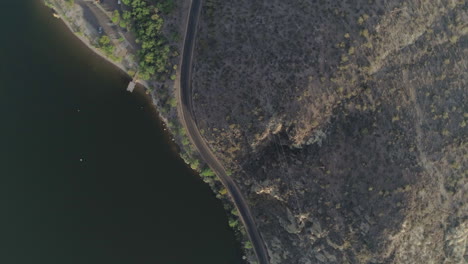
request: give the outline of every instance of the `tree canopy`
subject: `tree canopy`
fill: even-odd
[[[140,69],[139,76],[143,79],[148,79],[154,76],[159,79],[162,79],[169,75],[172,68],[170,64],[171,50],[167,40],[162,31],[164,21],[160,14],[170,12],[173,8],[174,4],[172,0],[155,1],[151,4],[144,0],[122,0],[122,3],[128,6],[128,10],[123,11],[120,23],[132,28],[136,35],[138,41],[141,45],[141,49],[138,54],[139,58]]]

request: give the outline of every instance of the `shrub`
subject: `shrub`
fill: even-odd
[[[229,226],[232,228],[234,228],[238,226],[238,220],[230,219],[229,222]]]
[[[108,56],[112,55],[115,49],[115,48],[111,43],[111,41],[109,37],[104,35],[98,40],[98,44],[99,48],[105,52]]]
[[[251,242],[250,241],[246,241],[244,245],[244,248],[247,249],[252,249],[253,247]]]
[[[190,166],[193,170],[197,170],[199,168],[199,164],[200,164],[199,160],[195,159],[191,159],[193,160],[190,160]]]
[[[113,13],[112,17],[111,19],[114,24],[118,24],[120,20],[120,14],[118,10],[115,10]]]
[[[209,168],[205,168],[200,174],[201,176],[206,177],[211,177],[215,176],[215,173]]]

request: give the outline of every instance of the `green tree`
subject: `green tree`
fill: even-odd
[[[229,226],[232,228],[234,228],[238,226],[238,220],[232,219],[230,219],[229,222]]]
[[[199,160],[195,159],[194,159],[190,161],[190,166],[193,170],[197,170],[199,167]]]
[[[123,28],[127,28],[127,24],[124,20],[120,20],[119,25],[119,26]]]
[[[170,98],[168,102],[171,107],[175,108],[177,106],[177,102],[176,98],[172,97],[173,98]]]
[[[105,46],[109,44],[110,44],[110,38],[107,36],[106,35],[102,36],[99,40],[100,47],[101,46]]]
[[[171,66],[170,59],[175,53],[167,43],[168,42],[162,31],[164,23],[161,13],[170,12],[174,6],[173,0],[164,0],[153,2],[154,6],[143,0],[124,0],[123,3],[129,8],[121,14],[120,24],[132,29],[135,33],[137,38],[137,43],[141,43],[141,49],[138,54],[139,55],[141,78],[148,79],[154,76],[161,80],[165,79],[170,76],[173,70]]]
[[[253,247],[251,241],[247,241],[246,243],[245,241],[244,248],[247,249],[252,249]]]
[[[215,176],[215,173],[209,168],[205,168],[200,174],[201,176],[206,177],[211,177]]]
[[[99,48],[105,52],[107,56],[108,56],[112,55],[115,49],[115,48],[111,43],[111,41],[109,37],[105,35],[98,40],[98,44]]]
[[[118,24],[120,20],[120,14],[118,10],[115,10],[113,13],[112,17],[111,19],[114,24]]]

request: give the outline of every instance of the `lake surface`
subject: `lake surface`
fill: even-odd
[[[123,74],[87,49],[37,0],[4,0],[0,5],[0,20],[2,27],[0,47],[0,190],[0,263],[13,264],[229,264],[241,264],[239,250],[221,204],[202,181],[178,158],[149,101],[140,91],[132,94],[125,91],[128,80]]]

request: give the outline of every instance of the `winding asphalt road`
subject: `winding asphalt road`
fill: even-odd
[[[213,154],[201,135],[199,131],[193,115],[191,78],[193,53],[198,22],[202,4],[202,0],[192,0],[191,3],[184,42],[182,57],[182,63],[180,75],[180,86],[177,93],[179,115],[190,139],[203,159],[217,175],[227,190],[239,212],[239,216],[245,227],[249,238],[251,242],[258,260],[259,264],[269,264],[269,257],[263,240],[257,228],[254,220],[247,204],[239,188],[233,180],[227,175],[226,171],[222,165]]]

